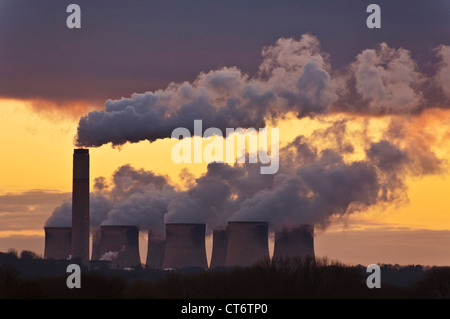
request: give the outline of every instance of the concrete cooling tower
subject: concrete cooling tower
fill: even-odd
[[[210,268],[222,267],[225,266],[228,239],[227,241],[227,228],[221,228],[219,229],[213,229],[213,243],[211,260],[210,264]]]
[[[111,260],[113,265],[119,268],[131,268],[141,264],[139,252],[139,229],[135,226],[101,226],[100,260]]]
[[[148,233],[148,248],[146,262],[146,267],[152,269],[162,269],[164,260],[165,248],[165,240],[161,238],[152,235],[151,230]]]
[[[273,259],[276,259],[281,257],[286,258],[299,257],[303,258],[307,256],[314,257],[314,225],[299,225],[295,227],[290,229],[285,229],[281,231],[275,233],[275,239]]]
[[[72,204],[72,257],[80,260],[82,264],[89,264],[89,241],[90,237],[89,228],[89,204],[89,154],[89,150],[85,149],[75,149],[73,156],[73,181]]]
[[[45,259],[64,260],[68,259],[71,253],[71,249],[72,227],[44,227],[45,235],[45,240],[44,257]]]
[[[237,266],[244,267],[252,265],[264,258],[269,258],[268,237],[268,222],[228,222],[228,241],[225,265],[229,267]]]
[[[205,241],[205,234],[206,224],[173,224],[166,224],[166,240],[165,253],[163,265],[164,269],[169,268],[180,269],[192,267],[199,267],[207,270],[207,263]]]
[[[95,228],[92,232],[92,247],[91,260],[100,260],[101,256],[100,251],[101,247],[101,228],[99,227],[97,228]]]

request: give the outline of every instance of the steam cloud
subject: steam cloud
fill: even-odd
[[[168,222],[183,223],[207,223],[209,233],[213,228],[226,225],[227,221],[268,221],[271,228],[277,230],[297,224],[314,224],[319,227],[327,227],[333,217],[346,217],[354,212],[364,210],[369,207],[405,200],[405,177],[439,173],[445,165],[426,144],[420,143],[412,136],[410,142],[405,142],[402,132],[395,129],[399,121],[392,122],[381,140],[374,141],[364,138],[364,154],[357,161],[344,158],[354,153],[356,146],[352,144],[346,121],[334,120],[325,129],[318,129],[309,136],[300,136],[280,150],[280,171],[274,175],[264,175],[259,172],[259,164],[230,165],[222,163],[210,163],[205,174],[197,179],[187,190],[178,190],[167,177],[157,175],[149,171],[135,169],[128,165],[120,167],[114,174],[109,185],[105,178],[97,178],[91,198],[91,225],[95,227],[102,225],[133,225],[152,231],[153,236],[164,237],[164,224]],[[71,212],[70,202],[63,202],[48,220],[47,226],[67,226]],[[400,122],[404,128],[409,124]]]
[[[441,61],[437,66],[438,70],[434,77],[421,73],[408,50],[391,48],[383,42],[378,50],[368,49],[360,53],[352,64],[343,71],[332,72],[327,53],[322,52],[317,38],[307,33],[298,40],[281,38],[272,46],[265,47],[262,51],[262,61],[257,75],[251,77],[235,67],[227,67],[199,74],[192,83],[171,83],[166,89],[138,94],[119,100],[107,100],[104,110],[91,112],[81,118],[78,124],[76,146],[97,147],[109,143],[114,146],[146,140],[151,141],[170,137],[173,130],[178,127],[188,128],[192,135],[194,119],[202,119],[204,127],[217,127],[225,133],[225,128],[264,128],[267,120],[276,120],[291,112],[300,117],[325,114],[336,109],[354,113],[385,114],[415,113],[425,108],[443,105],[425,98],[431,89],[436,89],[449,98],[448,80],[450,75],[450,50],[448,46],[440,46],[436,51]]]
[[[177,189],[167,177],[126,165],[118,168],[109,183],[105,177],[97,178],[91,196],[91,225],[134,225],[151,230],[154,235],[163,236],[165,222],[196,222],[207,223],[208,231],[231,220],[249,220],[268,221],[272,229],[276,230],[296,224],[313,224],[326,228],[334,216],[345,218],[354,212],[373,206],[405,200],[405,177],[439,173],[445,165],[430,148],[425,136],[408,132],[411,122],[407,117],[395,117],[381,138],[375,139],[367,135],[364,129],[357,133],[358,139],[349,134],[347,120],[331,120],[326,128],[318,129],[308,136],[301,135],[280,150],[280,169],[276,175],[261,175],[257,164],[230,165],[222,163],[209,163],[206,173],[197,179],[184,191]],[[267,120],[277,120],[291,112],[300,117],[321,115],[335,110],[361,114],[413,114],[429,107],[444,107],[450,96],[450,46],[441,46],[436,51],[440,61],[436,75],[428,76],[420,72],[409,51],[391,48],[382,43],[378,50],[368,49],[360,53],[352,64],[343,72],[332,72],[327,54],[321,51],[319,41],[314,36],[307,34],[298,39],[279,39],[275,45],[266,47],[262,50],[263,59],[257,75],[253,78],[233,66],[200,74],[192,83],[171,84],[164,90],[135,94],[130,98],[106,102],[105,111],[93,111],[80,119],[75,143],[79,146],[97,147],[111,142],[113,146],[145,140],[153,141],[170,136],[174,128],[186,127],[193,133],[194,119],[202,119],[204,127],[216,127],[224,130],[228,127],[264,127]],[[46,226],[70,226],[71,202],[67,201],[56,207]],[[428,89],[440,93],[442,100],[430,102]],[[358,159],[352,158],[360,147]]]

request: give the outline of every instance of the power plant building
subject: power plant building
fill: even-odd
[[[222,267],[226,266],[225,265],[227,250],[227,242],[228,244],[227,229],[225,228],[213,229],[213,239],[212,252],[210,264],[210,268]]]
[[[153,236],[151,231],[149,229],[148,236],[148,245],[146,263],[146,267],[152,269],[162,269],[164,260],[165,250],[165,240],[156,236]]]
[[[207,269],[207,263],[205,241],[205,236],[206,224],[180,224],[174,223],[172,224],[166,224],[166,237],[165,252],[163,266],[164,269],[168,268],[179,269],[195,267]]]
[[[245,267],[250,266],[265,258],[269,259],[268,236],[268,222],[229,222],[227,234],[228,239],[225,266],[230,267],[238,266],[239,267]]]
[[[101,246],[101,229],[102,228],[98,227],[92,230],[92,247],[91,260],[100,260],[101,256],[100,252]]]
[[[105,256],[109,256],[112,264],[119,268],[130,268],[135,267],[141,264],[139,252],[139,229],[135,226],[101,226],[100,260],[105,260]]]
[[[73,181],[72,204],[72,238],[71,242],[72,248],[72,258],[80,260],[82,264],[87,265],[89,262],[89,242],[90,236],[89,219],[90,215],[89,206],[90,205],[89,198],[89,150],[85,149],[75,149],[73,156]]]
[[[281,231],[275,233],[275,239],[273,259],[298,257],[305,258],[306,256],[315,257],[314,248],[314,225],[299,225],[290,229],[285,229]]]
[[[72,227],[44,227],[45,235],[44,259],[65,260],[70,258],[71,251]]]

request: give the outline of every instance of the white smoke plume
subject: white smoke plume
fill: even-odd
[[[105,177],[96,179],[91,200],[91,225],[134,225],[162,236],[165,222],[186,222],[207,223],[209,232],[213,227],[224,226],[229,220],[250,220],[267,221],[274,230],[293,224],[313,224],[326,227],[334,216],[345,218],[355,212],[374,206],[405,200],[405,176],[417,176],[442,172],[444,165],[427,143],[427,138],[422,134],[411,135],[406,129],[411,126],[410,119],[395,117],[381,138],[373,139],[362,131],[355,135],[348,134],[347,119],[331,120],[325,129],[318,129],[309,136],[299,136],[280,150],[280,169],[276,175],[260,175],[259,164],[232,165],[221,163],[210,163],[205,174],[192,182],[188,190],[180,191],[165,177],[127,165],[119,168],[109,183]],[[262,51],[263,58],[257,75],[252,77],[233,66],[199,74],[192,83],[171,83],[166,89],[140,94],[114,101],[108,100],[103,111],[94,111],[79,119],[77,145],[97,147],[109,143],[116,145],[169,137],[176,127],[186,127],[193,133],[194,119],[202,119],[204,127],[216,127],[224,131],[228,127],[265,127],[266,121],[279,119],[291,112],[299,117],[314,116],[321,122],[325,122],[323,114],[340,111],[359,114],[392,115],[415,114],[428,107],[445,107],[445,103],[430,102],[428,88],[439,87],[442,96],[449,98],[450,46],[441,46],[436,51],[440,61],[435,75],[426,75],[420,71],[410,52],[405,49],[394,49],[383,43],[378,49],[367,49],[357,55],[354,62],[343,71],[333,72],[327,54],[322,51],[317,37],[307,34],[298,39],[280,39],[272,46],[265,47]],[[65,226],[70,222],[70,201],[56,208],[46,224]],[[347,159],[363,144],[362,156],[357,159]]]
[[[113,261],[117,260],[119,253],[120,252],[114,252],[111,251],[107,252],[101,256],[100,260],[103,261]]]
[[[303,35],[300,40],[281,39],[272,47],[265,48],[259,76],[252,78],[235,67],[228,67],[199,74],[192,83],[171,84],[164,90],[135,94],[130,98],[106,102],[105,111],[94,111],[81,118],[79,122],[76,144],[80,146],[97,147],[110,142],[114,145],[121,145],[127,142],[152,141],[163,138],[170,137],[173,130],[178,127],[188,128],[193,135],[193,124],[195,119],[202,119],[204,127],[216,127],[225,132],[227,128],[247,127],[264,128],[267,119],[276,118],[288,112],[294,112],[301,115],[327,112],[328,106],[338,98],[334,93],[327,70],[326,54],[320,52],[318,39],[310,35]]]
[[[416,113],[425,108],[436,106],[437,101],[426,100],[433,82],[441,87],[447,98],[450,94],[448,83],[450,59],[449,46],[440,46],[436,51],[442,62],[435,66],[438,70],[434,78],[421,73],[409,50],[392,48],[383,42],[378,50],[368,49],[361,52],[350,66],[341,70],[332,71],[328,54],[322,51],[318,38],[306,33],[299,40],[282,38],[273,45],[263,48],[259,72],[253,76],[243,73],[238,67],[226,67],[199,74],[193,82],[172,83],[165,89],[133,95],[129,98],[107,101],[104,110],[91,112],[79,119],[76,141],[76,146],[95,147],[110,143],[114,146],[146,140],[151,141],[170,137],[173,130],[179,127],[187,128],[194,135],[193,120],[202,119],[204,127],[217,127],[225,134],[227,128],[263,128],[268,120],[277,120],[292,112],[299,117],[320,115],[339,110],[361,114],[405,114]]]

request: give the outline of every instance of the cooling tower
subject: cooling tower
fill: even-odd
[[[211,260],[210,264],[210,268],[221,267],[225,266],[226,257],[227,249],[227,228],[221,228],[219,229],[213,229],[213,243]]]
[[[148,248],[146,262],[146,267],[153,269],[162,269],[163,265],[165,250],[165,240],[152,235],[151,230],[148,233]]]
[[[71,247],[72,227],[45,227],[45,241],[44,258],[47,259],[64,260],[68,259],[71,252]]]
[[[166,242],[163,268],[169,268],[180,269],[192,267],[199,267],[205,269],[207,268],[206,250],[205,243],[205,234],[206,224],[166,224]]]
[[[101,256],[100,251],[101,247],[101,228],[99,227],[92,229],[92,247],[91,260],[95,260],[96,261],[100,260]]]
[[[299,225],[291,229],[285,229],[281,231],[275,233],[275,241],[273,258],[287,257],[290,258],[295,257],[299,257],[303,258],[307,256],[314,257],[314,225]]]
[[[236,266],[244,267],[253,265],[255,263],[264,258],[269,258],[268,237],[268,222],[228,222],[228,241],[225,265],[229,267]]]
[[[128,268],[135,267],[141,264],[139,252],[139,229],[135,226],[101,226],[100,260],[111,260],[112,264],[119,268]]]
[[[89,203],[89,150],[85,149],[75,149],[73,157],[73,182],[72,205],[72,257],[75,258],[80,259],[81,263],[86,265],[89,261]]]

